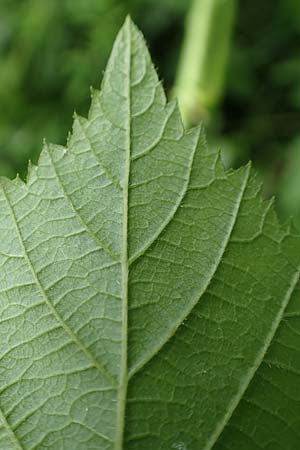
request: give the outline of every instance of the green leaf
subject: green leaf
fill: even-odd
[[[288,228],[278,225],[271,203],[262,201],[258,181],[249,167],[225,173],[217,153],[207,150],[201,129],[184,132],[176,103],[167,103],[141,35],[128,19],[118,35],[103,81],[101,92],[94,91],[89,118],[75,117],[73,132],[66,147],[45,144],[37,167],[29,166],[28,181],[1,179],[0,202],[0,448],[4,450],[153,450],[266,449],[291,450],[299,447],[300,390],[299,385],[300,364],[299,303],[299,241]]]
[[[285,217],[292,215],[299,225],[300,221],[300,181],[299,177],[300,155],[300,141],[298,137],[286,148],[285,155],[285,163],[283,173],[278,182],[278,201],[280,213]]]

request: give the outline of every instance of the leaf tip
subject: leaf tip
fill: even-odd
[[[130,14],[127,14],[125,19],[123,27],[129,31],[137,31],[138,29],[136,25],[132,19]]]

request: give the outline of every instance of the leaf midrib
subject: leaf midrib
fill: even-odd
[[[117,401],[116,430],[115,450],[122,450],[124,437],[125,423],[125,416],[128,382],[128,278],[129,274],[128,247],[128,207],[129,185],[130,172],[131,152],[131,62],[131,42],[130,19],[126,19],[125,37],[127,41],[126,50],[126,60],[128,77],[127,78],[127,117],[126,136],[126,143],[125,152],[126,150],[124,169],[124,176],[122,185],[123,189],[123,218],[122,241],[121,263],[122,279],[122,340],[120,374]]]

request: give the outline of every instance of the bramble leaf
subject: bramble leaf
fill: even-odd
[[[94,90],[88,119],[75,116],[73,130],[66,147],[45,144],[37,167],[30,166],[27,181],[1,179],[0,202],[0,448],[4,450],[254,450],[259,449],[294,450],[300,446],[299,420],[300,414],[299,240],[288,227],[279,226],[271,203],[262,201],[256,177],[249,166],[225,173],[217,153],[207,150],[201,128],[184,132],[176,102],[167,103],[141,34],[128,19],[117,37],[100,92]]]

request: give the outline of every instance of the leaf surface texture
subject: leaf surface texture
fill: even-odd
[[[290,228],[279,226],[271,202],[262,202],[259,183],[249,165],[236,171],[225,172],[217,153],[207,149],[202,129],[184,131],[176,101],[168,104],[140,32],[128,19],[117,37],[103,80],[101,91],[94,91],[88,120],[75,115],[73,131],[65,147],[45,143],[37,168],[30,166],[27,181],[1,179],[0,204],[0,448],[4,450],[254,450],[258,449],[293,450],[300,445],[299,419],[300,415],[299,243]]]

